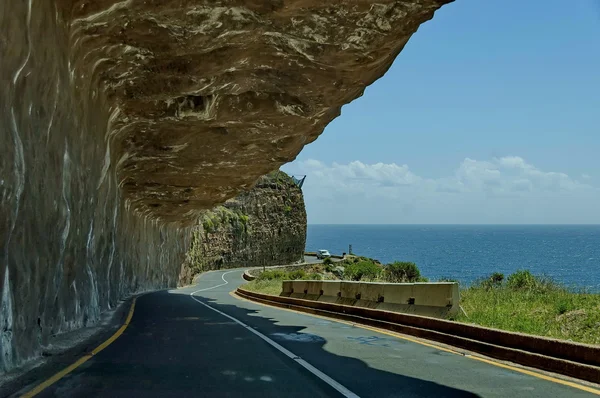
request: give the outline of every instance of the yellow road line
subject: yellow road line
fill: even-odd
[[[526,369],[518,368],[505,364],[497,362],[484,358],[476,356],[470,356],[470,358],[475,360],[496,366],[507,369],[512,370],[535,377],[545,380],[579,389],[596,395],[600,395],[600,390],[590,387],[576,383],[565,380],[559,379],[539,373],[532,371]]]
[[[108,339],[101,344],[92,351],[91,354],[87,354],[82,357],[72,364],[55,374],[51,377],[40,384],[30,391],[21,396],[24,398],[28,398],[36,396],[38,394],[86,362],[104,349],[117,339],[125,330],[129,324],[132,318],[135,309],[136,297],[134,297],[127,317],[124,324]]]
[[[557,378],[522,368],[516,367],[477,356],[471,355],[465,356],[461,353],[438,345],[414,339],[398,333],[370,326],[338,319],[321,315],[313,314],[296,310],[247,299],[236,294],[233,290],[230,295],[236,299],[283,310],[336,322],[391,336],[418,344],[465,357],[492,365],[524,374],[555,383],[567,386],[591,393],[600,396],[600,390],[595,388]]]
[[[347,321],[340,319],[317,314],[308,313],[288,308],[285,308],[260,302],[256,302],[237,295],[233,292],[230,292],[230,295],[236,298],[236,299],[271,307],[288,311],[303,315],[307,315],[330,321],[334,321],[340,323],[351,326],[355,326],[364,329],[370,330],[379,333],[388,335],[415,343],[458,355],[463,356],[463,354],[457,351],[453,350],[437,345],[414,339],[402,334],[366,325]]]

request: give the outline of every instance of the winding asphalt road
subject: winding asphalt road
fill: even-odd
[[[203,275],[196,286],[147,294],[138,298],[134,315],[130,325],[116,341],[77,369],[41,393],[42,397],[100,396],[111,397],[240,397],[334,397],[338,396],[389,397],[592,397],[591,393],[478,361],[411,341],[338,322],[261,305],[236,298],[229,293],[243,283],[241,270],[214,271]]]

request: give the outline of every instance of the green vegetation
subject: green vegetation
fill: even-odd
[[[254,292],[265,293],[263,294],[280,295],[282,287],[281,289],[282,284],[280,279],[257,279],[244,285],[243,284],[243,288]]]
[[[418,282],[425,281],[425,278],[421,277],[420,271],[414,262],[399,262],[397,261],[387,265],[384,270],[384,280],[390,282],[395,283]]]
[[[278,269],[274,270],[266,270],[261,273],[260,274],[257,278],[257,280],[283,280],[288,279],[288,273],[282,270],[276,270]]]
[[[593,344],[600,344],[600,294],[572,291],[546,277],[533,275],[530,271],[520,270],[506,277],[500,273],[494,273],[466,288],[461,289],[461,305],[466,313],[457,316],[454,320],[461,322],[518,332]],[[281,281],[295,279],[339,279],[357,281],[402,282],[419,282],[425,280],[416,265],[410,262],[396,262],[383,266],[379,262],[368,258],[350,256],[341,262],[326,261],[322,264],[317,264],[291,270],[270,270],[262,273],[256,280],[244,286],[250,290],[279,295],[281,289]],[[453,278],[445,277],[439,281],[456,282]],[[336,269],[343,269],[343,273],[336,273]]]
[[[428,282],[427,278],[422,277],[418,268],[413,262],[394,262],[384,266],[376,260],[364,257],[351,257],[347,259],[335,264],[344,267],[343,279],[357,281],[371,281],[397,283],[418,282]]]
[[[303,269],[296,269],[291,271],[287,271],[279,269],[273,270],[266,270],[261,273],[257,278],[258,281],[269,281],[274,280],[278,281],[289,280],[322,280],[323,278],[321,274],[314,272],[307,272]],[[281,284],[278,286],[281,287]]]
[[[206,240],[208,234],[211,234],[231,231],[236,237],[242,237],[246,234],[250,233],[249,216],[243,213],[242,209],[232,209],[225,206],[218,206],[212,210],[203,212],[200,221],[201,227],[199,226],[192,230],[192,238],[189,251],[187,252],[186,263],[190,269],[193,276],[209,269],[220,269],[223,259],[212,257],[207,259],[203,244]]]
[[[216,233],[222,226],[231,225],[237,234],[248,233],[248,228],[249,216],[243,213],[241,210],[237,209],[233,210],[224,206],[219,206],[212,210],[205,212],[202,218],[202,226],[205,233]]]
[[[381,275],[382,271],[382,266],[368,260],[360,261],[348,264],[345,268],[344,273],[344,279],[349,280],[355,281],[368,280],[373,281],[377,279]]]
[[[292,177],[286,173],[280,170],[275,170],[262,177],[258,184],[267,184],[280,191],[280,194],[283,201],[283,211],[286,216],[292,216],[294,213],[294,204],[296,201],[295,197],[298,193],[298,189]]]
[[[305,271],[301,269],[297,269],[299,270],[296,270],[289,272],[286,278],[286,279],[291,280],[297,280],[306,279],[307,275]]]
[[[514,290],[534,290],[541,289],[546,290],[555,287],[551,281],[535,277],[527,270],[519,270],[513,274],[509,275],[507,282],[508,287]],[[501,279],[499,283],[501,285]]]
[[[505,283],[504,275],[497,273],[461,291],[461,304],[467,315],[461,315],[456,320],[500,329],[593,344],[600,344],[600,295],[571,291],[548,278],[533,275],[529,271],[523,270],[509,275]]]

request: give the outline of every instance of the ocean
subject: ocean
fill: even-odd
[[[308,225],[307,236],[307,252],[325,248],[333,254],[348,252],[348,245],[352,245],[352,253],[377,259],[384,263],[395,261],[410,261],[416,263],[423,275],[433,281],[446,277],[459,280],[463,285],[467,285],[494,272],[500,272],[506,275],[520,269],[528,269],[535,274],[548,276],[569,287],[600,292],[600,225],[314,225]]]

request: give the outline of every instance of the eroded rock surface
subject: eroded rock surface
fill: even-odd
[[[221,202],[253,184],[255,179],[295,157],[304,145],[315,140],[329,122],[340,113],[340,106],[361,95],[365,87],[385,72],[420,23],[430,18],[443,1],[424,0],[412,1],[268,1],[127,1],[88,0],[73,2],[68,9],[63,5],[63,13],[69,15],[72,68],[87,81],[91,78],[106,99],[112,123],[108,132],[114,148],[112,161],[116,161],[124,194],[135,208],[156,217],[181,220],[194,211]]]
[[[0,2],[0,368],[5,370],[38,355],[49,335],[95,322],[100,312],[114,305],[119,298],[141,290],[176,285],[183,255],[189,244],[190,226],[201,212],[251,187],[258,177],[294,158],[304,145],[316,139],[327,123],[340,113],[340,106],[361,95],[365,87],[384,73],[415,30],[447,0],[372,1],[254,0],[211,1],[185,0],[17,0]]]

